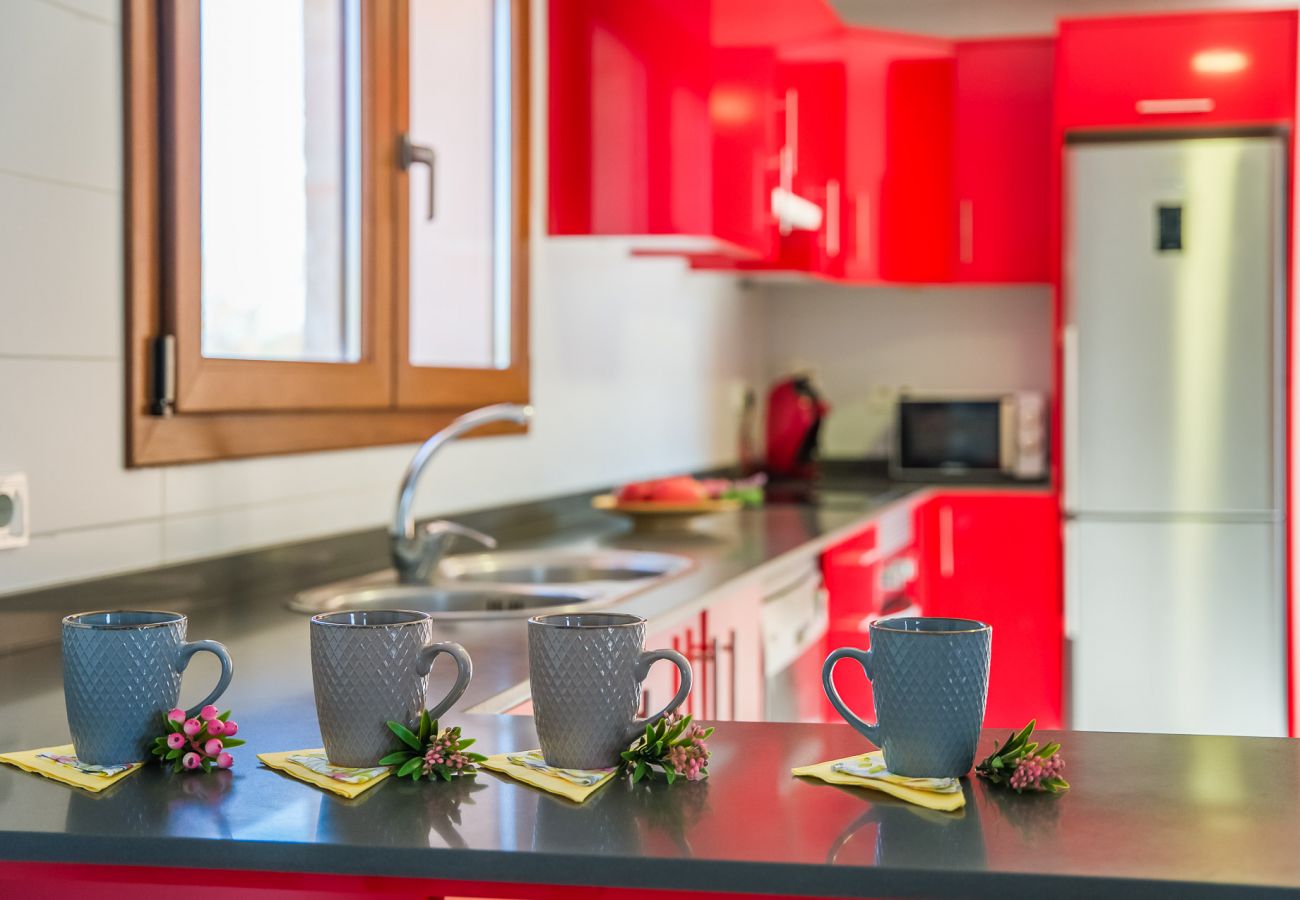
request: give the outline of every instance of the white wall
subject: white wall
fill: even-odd
[[[123,467],[122,125],[119,0],[0,0],[0,474],[24,470],[30,477],[33,541],[27,548],[0,551],[0,593],[382,524],[390,516],[399,477],[414,447],[390,447],[192,466],[127,471]],[[740,388],[761,376],[761,296],[724,277],[686,273],[676,261],[631,260],[618,240],[536,240],[532,294],[535,425],[528,437],[490,438],[451,446],[431,467],[416,508],[423,515],[546,496],[655,473],[704,467],[733,460]],[[544,65],[538,52],[534,109],[545,110]],[[535,171],[544,171],[543,140],[536,140]],[[535,233],[542,234],[541,198],[534,211]]]
[[[893,405],[900,389],[939,391],[1003,391],[1015,389],[1051,390],[1051,300],[1049,288],[1041,286],[870,288],[828,285],[783,285],[766,287],[766,361],[771,379],[808,366],[832,409],[824,427],[821,446],[823,457],[886,456]]]

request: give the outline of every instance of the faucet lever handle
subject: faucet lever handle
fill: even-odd
[[[430,538],[441,538],[448,540],[453,537],[462,537],[476,542],[488,549],[494,549],[498,546],[496,539],[484,533],[460,524],[446,520],[436,520],[426,524],[423,528],[424,535]]]

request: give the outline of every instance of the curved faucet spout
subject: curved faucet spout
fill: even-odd
[[[456,533],[464,534],[466,530],[436,529],[417,534],[412,509],[416,487],[423,472],[433,457],[443,446],[470,431],[494,422],[528,423],[533,417],[533,406],[508,403],[502,403],[481,408],[462,415],[425,441],[413,457],[404,474],[399,491],[395,515],[390,530],[393,559],[400,580],[405,583],[424,580],[431,573],[449,538]]]

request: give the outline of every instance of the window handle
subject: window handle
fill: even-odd
[[[404,171],[409,171],[413,165],[425,165],[428,169],[428,199],[426,221],[432,221],[435,216],[435,171],[436,155],[432,147],[413,143],[408,134],[403,133],[399,138],[398,159],[400,168]]]

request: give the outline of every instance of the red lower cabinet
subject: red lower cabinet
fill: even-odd
[[[1019,727],[1033,717],[1042,728],[1060,728],[1063,716],[1063,625],[1058,501],[1053,494],[1013,490],[940,493],[928,501],[918,512],[921,565],[921,602],[926,615],[977,619],[993,627],[991,672],[985,725],[997,728]]]
[[[691,665],[694,685],[679,711],[709,722],[762,720],[764,700],[762,638],[759,625],[762,594],[756,587],[748,586],[717,599],[706,609],[690,616],[672,629],[653,633],[646,638],[646,649],[673,649],[683,654]],[[680,676],[675,666],[666,661],[653,665],[643,683],[642,716],[659,711],[669,702],[680,686]]]

